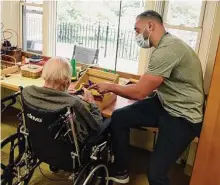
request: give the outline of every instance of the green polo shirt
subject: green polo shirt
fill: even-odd
[[[160,41],[158,45],[152,53],[147,70],[146,69],[146,74],[158,75],[164,77],[164,81],[157,90],[159,98],[164,109],[168,111],[172,116],[182,117],[188,120],[193,123],[200,123],[203,119],[203,110],[204,96],[203,79],[203,75],[200,61],[193,49],[181,40],[174,36],[168,33],[163,36]]]

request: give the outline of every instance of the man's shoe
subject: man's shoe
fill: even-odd
[[[117,169],[113,167],[114,168],[110,168],[109,171],[109,176],[108,180],[116,182],[116,183],[125,184],[129,182],[129,177],[128,170],[120,171],[122,172],[118,171],[117,170]]]

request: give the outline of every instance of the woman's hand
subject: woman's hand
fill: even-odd
[[[68,93],[72,95],[75,95],[76,91],[75,89],[68,89],[67,92]]]
[[[88,89],[84,88],[83,87],[84,95],[83,96],[79,96],[81,99],[89,103],[95,103],[95,102],[94,98],[92,94]]]

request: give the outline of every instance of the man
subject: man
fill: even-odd
[[[22,92],[24,98],[28,103],[33,105],[39,108],[49,110],[55,110],[70,106],[73,108],[76,115],[76,122],[78,133],[78,138],[82,143],[86,137],[91,135],[95,137],[101,134],[108,125],[108,122],[104,122],[100,111],[98,107],[95,103],[93,96],[88,90],[84,89],[84,96],[79,97],[74,95],[70,95],[69,93],[74,94],[74,90],[67,92],[67,88],[68,89],[71,82],[72,70],[71,66],[69,61],[64,58],[59,57],[55,57],[48,60],[44,67],[42,74],[42,78],[46,81],[45,82],[43,87],[38,87],[33,85],[24,88]]]
[[[100,83],[95,87],[101,92],[113,92],[123,97],[139,100],[134,104],[117,110],[113,113],[111,123],[112,134],[115,157],[115,163],[110,172],[110,179],[116,182],[125,183],[129,182],[128,169],[128,160],[129,128],[140,126],[151,127],[159,127],[159,133],[156,145],[151,157],[148,172],[149,185],[168,185],[169,181],[167,175],[171,167],[193,139],[199,135],[203,118],[203,104],[204,100],[203,83],[203,76],[200,61],[194,51],[186,44],[181,40],[166,32],[163,23],[162,17],[156,11],[146,11],[137,16],[135,25],[136,37],[137,42],[140,47],[145,48],[155,47],[150,59],[148,67],[137,84],[124,86],[108,83]],[[151,98],[145,98],[150,94],[155,90],[158,92]]]

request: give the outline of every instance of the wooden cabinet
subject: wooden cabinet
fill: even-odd
[[[192,175],[190,185],[220,185],[220,40],[219,44],[216,57],[213,73],[209,94],[206,109],[203,126],[201,136],[199,142],[197,153]]]

